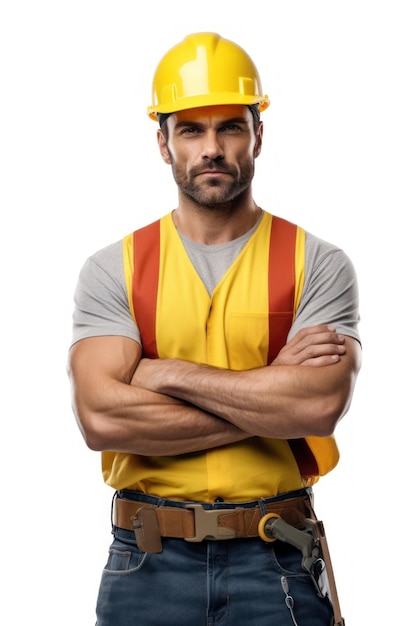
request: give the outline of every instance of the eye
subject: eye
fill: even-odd
[[[227,124],[221,128],[221,132],[232,133],[238,133],[242,132],[243,128],[240,124],[231,122]]]
[[[184,126],[186,127],[182,127],[180,131],[180,135],[186,136],[190,136],[198,134],[201,132],[199,128],[194,126]]]

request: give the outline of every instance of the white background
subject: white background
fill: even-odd
[[[179,1],[163,4],[119,0],[13,1],[0,4],[0,115],[2,344],[1,377],[2,584],[0,622],[9,626],[37,623],[47,626],[92,626],[98,583],[110,538],[110,489],[102,484],[99,454],[87,450],[72,416],[65,361],[71,334],[72,297],[79,270],[87,255],[173,209],[177,200],[170,170],[160,159],[155,140],[156,125],[145,116],[154,68],[166,50],[192,31],[214,30],[242,45],[255,60],[272,104],[263,116],[265,127],[264,149],[258,161],[253,194],[260,205],[343,247],[356,265],[360,287],[364,362],[351,411],[337,429],[342,456],[339,466],[316,487],[316,510],[326,524],[346,626],[410,623],[415,619],[414,600],[416,550],[414,506],[415,460],[415,239],[412,224],[416,210],[417,91],[416,86],[417,24],[412,1],[284,1],[257,3],[244,0]]]

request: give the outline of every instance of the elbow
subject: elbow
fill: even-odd
[[[106,446],[103,438],[99,436],[95,433],[88,432],[88,433],[84,434],[84,439],[87,446],[90,450],[97,452],[101,452],[105,450]]]
[[[333,418],[327,417],[323,417],[317,425],[312,436],[324,438],[329,437],[334,433],[338,420]]]
[[[106,438],[102,426],[102,418],[98,415],[94,413],[85,413],[75,412],[77,423],[86,445],[91,451],[100,452],[106,449]]]
[[[316,423],[316,431],[313,435],[320,437],[328,437],[334,434],[336,427],[339,422],[348,411],[350,407],[351,399],[350,394],[347,398],[345,395],[342,395],[330,398],[327,398],[323,401],[321,410],[319,414],[320,416]]]

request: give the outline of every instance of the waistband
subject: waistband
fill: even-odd
[[[115,526],[127,530],[134,531],[136,535],[140,534],[155,535],[162,537],[180,538],[188,541],[197,542],[207,539],[215,539],[250,538],[259,537],[258,526],[261,518],[268,514],[276,514],[294,527],[302,528],[306,517],[314,517],[311,489],[307,488],[275,497],[239,503],[223,502],[208,503],[204,502],[184,502],[168,500],[128,490],[116,492],[113,510],[113,522]]]

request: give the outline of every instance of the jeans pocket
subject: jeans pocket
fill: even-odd
[[[306,573],[302,566],[302,553],[297,549],[284,543],[278,541],[270,546],[273,561],[278,573],[286,575],[306,575]]]
[[[109,550],[107,562],[104,569],[104,572],[117,574],[124,573],[130,573],[136,571],[141,568],[146,558],[147,554],[131,546],[127,546],[123,544],[119,540],[115,540],[110,547]]]

